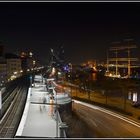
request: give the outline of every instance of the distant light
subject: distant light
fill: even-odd
[[[68,65],[67,65],[63,67],[64,69],[64,71],[69,71],[69,69]]]
[[[34,59],[33,62],[34,66],[36,62]]]
[[[22,51],[21,56],[23,59],[26,55],[26,53],[24,52],[23,53]]]
[[[52,74],[55,74],[56,71],[54,67],[52,69]]]
[[[61,72],[58,72],[58,75],[61,75]]]
[[[15,80],[13,79],[18,78],[14,75],[13,74],[10,78],[10,80]]]
[[[31,69],[27,69],[27,72],[31,71],[29,70]]]
[[[17,74],[17,72],[14,72],[14,74]]]
[[[20,70],[20,73],[24,72],[22,71],[24,70]]]
[[[53,49],[51,47],[51,51],[53,54]]]
[[[133,93],[133,102],[137,102],[137,92],[135,93]]]
[[[95,66],[94,65],[93,68],[96,72],[97,70]]]
[[[33,55],[33,53],[31,52],[29,52],[29,57],[32,57]]]

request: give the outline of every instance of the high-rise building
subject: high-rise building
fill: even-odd
[[[27,53],[23,52],[20,54],[21,64],[21,65],[23,72],[27,73],[25,72],[33,70],[36,65],[36,62],[33,56],[33,53],[31,52]]]
[[[36,61],[34,60],[33,53],[31,52],[28,53],[27,61],[28,69],[33,70],[36,64]]]
[[[27,73],[26,72],[28,68],[27,61],[27,54],[24,52],[23,51],[20,55],[21,63],[21,67],[23,71],[23,73]]]

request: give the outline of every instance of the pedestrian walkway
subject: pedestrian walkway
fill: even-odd
[[[16,135],[16,137],[50,137],[54,138],[56,137],[60,137],[59,132],[58,125],[57,120],[58,122],[58,116],[56,113],[56,107],[57,106],[53,105],[53,100],[50,100],[49,95],[45,88],[47,86],[43,85],[42,86],[29,88],[27,100],[24,112],[19,126]]]

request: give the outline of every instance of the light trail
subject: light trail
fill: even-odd
[[[113,116],[118,118],[131,124],[135,126],[140,128],[140,123],[137,122],[127,118],[128,117],[125,117],[113,112],[102,108],[97,106],[82,102],[81,101],[73,100],[74,102],[78,104],[78,103],[84,105],[93,109],[98,110]]]

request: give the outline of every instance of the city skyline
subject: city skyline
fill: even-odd
[[[86,2],[82,3],[79,2],[75,3],[65,3],[61,2],[55,3],[46,2],[44,3],[0,3],[1,26],[0,29],[1,30],[0,39],[3,43],[5,47],[5,51],[10,52],[18,53],[22,51],[32,51],[37,58],[45,65],[48,60],[50,52],[50,48],[57,50],[59,46],[63,45],[65,52],[65,59],[70,62],[75,63],[81,63],[86,61],[90,59],[105,60],[106,58],[106,50],[111,47],[111,43],[114,41],[122,41],[127,38],[133,38],[136,43],[137,47],[137,51],[134,53],[137,57],[140,51],[139,47],[140,43],[140,38],[139,40],[140,33],[139,29],[140,17],[139,13],[140,3],[119,3],[103,2],[99,3],[95,2],[87,3]]]

